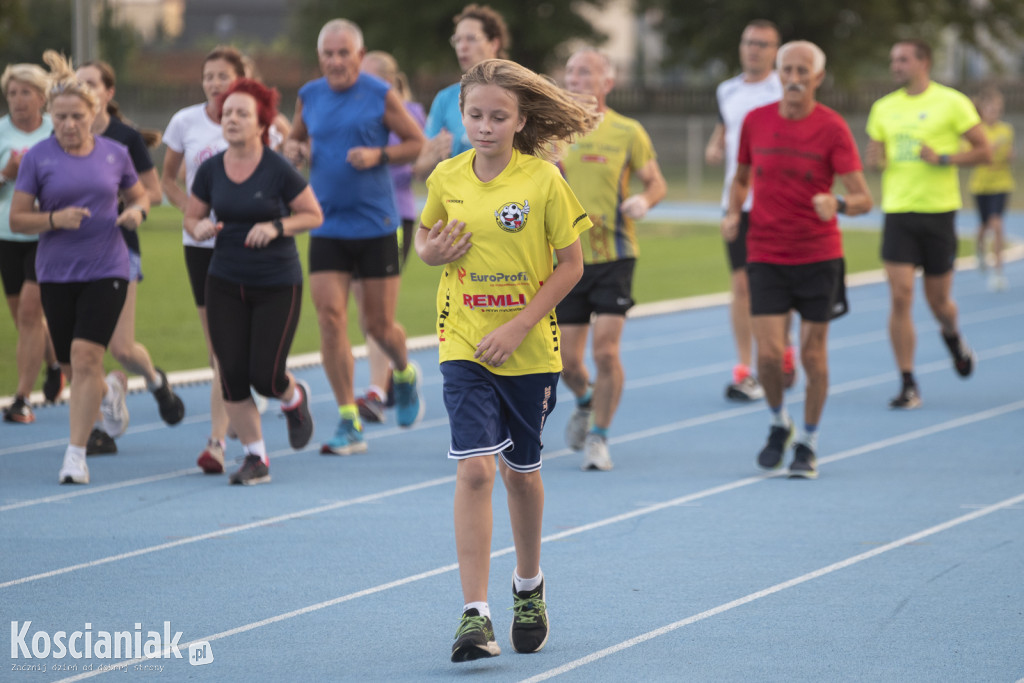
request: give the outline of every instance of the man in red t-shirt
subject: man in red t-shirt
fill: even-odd
[[[871,209],[872,199],[862,173],[859,155],[848,126],[836,112],[816,102],[815,95],[824,78],[825,55],[819,47],[807,41],[794,41],[781,46],[776,62],[784,90],[781,101],[749,112],[741,130],[737,170],[730,191],[729,206],[722,223],[723,234],[730,240],[736,237],[742,206],[753,182],[754,201],[750,214],[747,242],[752,321],[757,347],[758,372],[772,416],[770,436],[757,461],[765,469],[777,469],[796,430],[784,407],[782,366],[788,310],[796,310],[801,316],[800,342],[801,358],[807,380],[804,411],[804,428],[797,439],[789,472],[791,477],[816,478],[817,429],[828,391],[827,334],[830,320],[846,312],[842,243],[836,213],[861,214]],[[831,189],[838,174],[846,190],[846,197],[832,195]]]

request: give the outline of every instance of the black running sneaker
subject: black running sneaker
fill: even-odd
[[[786,426],[772,426],[767,442],[758,455],[757,462],[760,467],[766,469],[776,469],[781,465],[784,453],[792,439],[795,431],[794,425],[790,423]]]
[[[960,377],[967,378],[972,374],[974,366],[976,362],[976,356],[973,350],[964,342],[962,337],[958,337],[956,343],[951,346],[951,353],[955,370]]]
[[[59,365],[54,366],[48,366],[46,370],[46,374],[42,389],[46,401],[51,403],[56,401],[59,397],[65,386],[65,379]]]
[[[495,639],[493,627],[489,617],[481,616],[476,608],[465,610],[462,616],[455,637],[455,642],[452,647],[451,661],[456,663],[497,656],[501,651]]]
[[[904,385],[898,395],[889,401],[889,407],[893,409],[909,410],[919,408],[922,402],[916,385],[911,384],[909,385]]]
[[[545,598],[545,586],[543,578],[538,587],[531,591],[524,591],[516,592],[513,578],[513,621],[510,632],[510,637],[514,650],[520,653],[531,653],[540,651],[548,641],[549,627]]]
[[[296,390],[301,393],[300,403],[293,408],[281,410],[287,418],[289,442],[292,448],[297,450],[306,446],[311,439],[314,427],[312,418],[309,408],[309,385],[304,381],[296,379]]]
[[[108,434],[104,431],[98,428],[94,428],[88,438],[86,448],[86,456],[114,454],[118,453],[118,449],[115,440]]]
[[[229,484],[253,485],[271,482],[269,468],[258,455],[248,454],[239,470],[232,474],[229,479]]]
[[[152,392],[158,404],[161,417],[166,424],[170,425],[174,425],[178,423],[184,418],[185,412],[185,408],[182,400],[173,391],[167,379],[165,372],[159,368],[155,368],[162,381],[161,386]]]
[[[797,443],[794,452],[794,457],[789,469],[789,478],[795,478],[816,479],[818,475],[816,464],[816,457],[814,451],[809,447],[802,443]]]
[[[3,412],[3,418],[5,422],[29,424],[35,421],[34,413],[24,397],[20,396],[16,396],[14,400]]]

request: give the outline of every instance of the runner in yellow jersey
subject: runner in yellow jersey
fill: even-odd
[[[607,434],[622,392],[625,375],[618,351],[627,310],[633,305],[632,280],[638,249],[634,220],[642,217],[665,196],[667,188],[648,134],[637,121],[624,117],[606,106],[606,97],[614,85],[614,69],[607,57],[590,47],[572,54],[566,65],[566,87],[572,92],[596,97],[603,118],[597,129],[571,145],[562,162],[566,178],[595,225],[581,237],[585,265],[582,279],[558,306],[557,313],[563,336],[561,351],[563,366],[562,377],[575,396],[577,404],[568,424],[566,436],[570,448],[585,451],[581,469],[608,470],[613,466],[607,446]],[[593,324],[593,356],[597,369],[593,384],[584,360],[588,332]],[[634,172],[643,184],[643,193],[629,196],[629,183]]]
[[[427,180],[428,197],[416,238],[416,251],[427,265],[444,265],[438,290],[438,331],[444,402],[451,426],[449,457],[458,461],[454,499],[455,536],[464,607],[450,657],[456,663],[500,655],[487,602],[492,529],[492,493],[496,470],[500,471],[505,485],[516,556],[513,583],[512,647],[519,653],[533,653],[544,647],[549,635],[544,577],[539,566],[544,492],[540,473],[543,426],[556,401],[560,335],[553,309],[578,281],[584,269],[579,237],[592,223],[554,165],[533,156],[553,143],[592,130],[596,117],[551,82],[512,62],[494,59],[477,63],[462,77],[459,101],[464,125],[473,149],[439,164]],[[559,263],[553,268],[552,250]]]
[[[899,394],[888,403],[894,409],[913,409],[922,403],[913,371],[916,336],[911,315],[916,267],[924,267],[924,293],[960,376],[971,375],[976,357],[960,335],[957,307],[951,296],[953,269],[957,248],[954,219],[961,202],[957,167],[990,162],[990,150],[975,109],[966,95],[930,80],[931,47],[922,41],[909,40],[896,43],[890,52],[890,68],[895,79],[902,87],[874,103],[868,117],[867,130],[870,139],[866,156],[867,166],[884,169],[882,180],[882,206],[885,216],[881,253],[891,293],[889,333],[902,384]],[[961,151],[961,138],[968,142],[969,149]]]
[[[988,88],[975,96],[975,102],[982,120],[983,128],[992,149],[992,163],[972,168],[968,183],[969,190],[975,199],[980,216],[980,223],[976,239],[977,245],[976,252],[980,272],[987,270],[988,237],[992,241],[993,267],[988,284],[991,291],[1002,291],[1008,288],[1008,282],[1003,269],[1002,253],[1004,246],[1003,217],[1010,194],[1016,186],[1010,165],[1013,159],[1014,139],[1014,128],[1008,123],[1001,120],[1004,103],[1002,94],[996,88]]]

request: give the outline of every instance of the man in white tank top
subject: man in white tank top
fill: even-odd
[[[774,69],[777,50],[780,44],[780,33],[775,24],[767,20],[754,20],[746,26],[742,35],[739,50],[742,73],[719,84],[716,93],[719,117],[705,151],[706,163],[715,164],[726,163],[722,202],[723,213],[727,206],[729,189],[736,171],[740,131],[746,115],[753,109],[780,100],[782,95],[781,83]],[[744,204],[739,235],[735,241],[726,243],[731,275],[730,281],[732,298],[730,308],[731,324],[738,356],[726,394],[729,400],[750,401],[764,398],[763,390],[751,371],[753,347],[749,294],[746,271],[746,230],[753,197],[751,192]],[[791,385],[795,377],[794,349],[788,345],[784,365],[787,387]]]

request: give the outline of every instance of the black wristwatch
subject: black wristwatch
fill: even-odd
[[[943,154],[938,156],[938,165],[943,166],[947,166],[951,164],[951,159],[949,154]]]
[[[844,196],[836,196],[837,206],[836,210],[838,214],[846,214],[847,210],[847,203]]]
[[[284,228],[283,224],[282,219],[278,218],[272,221],[272,225],[277,231],[277,237],[284,237]]]
[[[386,150],[386,147],[380,147],[380,165],[385,165],[389,164],[390,160],[389,156]]]

